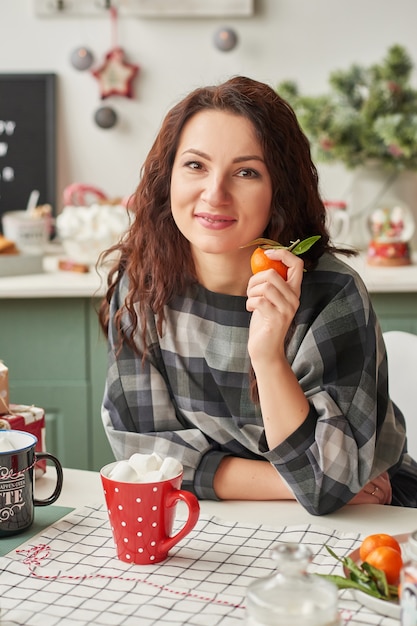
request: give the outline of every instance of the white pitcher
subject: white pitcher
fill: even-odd
[[[331,242],[334,244],[347,244],[349,239],[350,225],[350,220],[349,215],[346,209],[346,203],[339,201],[325,201],[324,204],[326,208],[327,225],[330,235]]]

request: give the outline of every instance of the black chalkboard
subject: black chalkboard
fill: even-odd
[[[25,210],[32,189],[37,189],[40,193],[38,204],[51,204],[54,210],[56,203],[56,106],[55,100],[56,84],[56,74],[31,73],[29,74],[0,74],[0,216],[8,210]]]

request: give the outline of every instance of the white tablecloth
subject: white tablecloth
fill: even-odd
[[[270,548],[278,542],[293,541],[309,545],[314,555],[310,570],[319,573],[342,573],[341,566],[326,551],[323,544],[328,544],[340,556],[345,556],[359,546],[362,537],[356,532],[332,531],[318,523],[274,527],[244,522],[229,521],[202,514],[195,529],[170,552],[169,558],[162,563],[150,566],[130,565],[117,560],[105,505],[101,504],[79,508],[46,529],[28,543],[0,560],[1,625],[22,624],[29,626],[68,626],[93,624],[103,626],[154,626],[162,624],[200,626],[236,626],[245,622],[245,595],[248,584],[259,577],[269,575],[276,569],[269,555]],[[343,625],[398,626],[398,620],[374,613],[355,600],[348,590],[340,593],[339,607]]]

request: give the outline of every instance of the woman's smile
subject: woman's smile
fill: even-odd
[[[207,213],[199,212],[195,213],[195,217],[200,224],[205,228],[216,230],[220,230],[229,227],[235,223],[236,219],[232,217],[223,215],[214,215]]]

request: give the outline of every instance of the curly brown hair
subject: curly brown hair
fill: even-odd
[[[321,235],[320,239],[303,257],[307,269],[311,269],[324,251],[332,249],[325,221],[325,208],[319,193],[317,170],[311,159],[309,141],[303,133],[291,106],[268,85],[246,77],[230,78],[222,84],[195,89],[168,112],[141,170],[141,180],[129,203],[129,208],[134,217],[131,227],[122,241],[107,253],[119,250],[119,260],[112,268],[108,277],[107,293],[100,307],[99,318],[102,329],[108,332],[110,300],[123,274],[127,274],[129,289],[126,300],[113,321],[121,339],[134,347],[132,338],[139,322],[134,304],[138,304],[143,336],[146,329],[145,311],[150,307],[158,320],[158,331],[162,332],[163,308],[174,295],[184,293],[187,285],[196,280],[195,270],[189,242],[178,229],[172,217],[170,203],[171,174],[181,132],[186,122],[198,112],[206,110],[220,110],[247,118],[252,124],[262,148],[272,185],[272,197],[271,218],[263,236],[287,245],[296,238],[303,239],[312,235]],[[129,337],[123,337],[121,319],[124,310],[128,312],[131,323]]]

